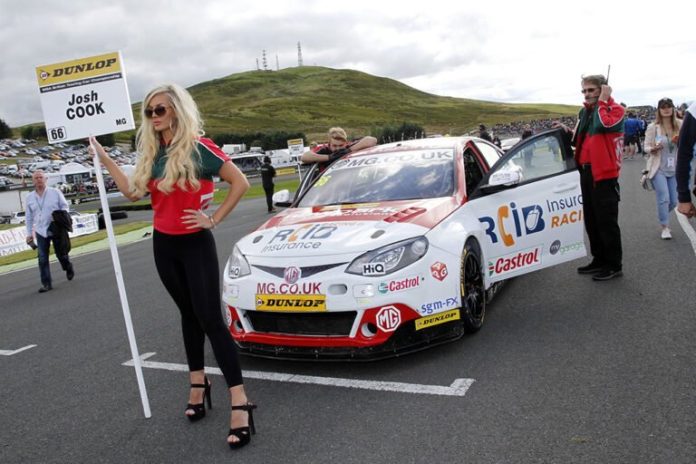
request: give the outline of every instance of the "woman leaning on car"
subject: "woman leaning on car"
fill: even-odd
[[[671,232],[669,226],[669,214],[677,205],[676,167],[677,147],[681,122],[676,116],[674,105],[671,99],[664,98],[658,101],[655,122],[651,123],[646,130],[644,149],[648,157],[646,167],[648,171],[647,175],[652,181],[656,196],[658,220],[662,228],[661,239],[672,239]]]
[[[248,401],[244,388],[237,348],[222,318],[219,282],[219,270],[215,242],[211,230],[233,210],[249,187],[249,183],[243,174],[211,140],[203,138],[202,123],[197,106],[189,93],[179,85],[163,85],[149,91],[142,104],[142,123],[137,133],[138,159],[133,177],[129,179],[94,138],[90,138],[90,154],[96,152],[124,196],[135,202],[150,191],[153,213],[153,248],[156,267],[161,280],[181,313],[182,329],[191,385],[185,414],[192,422],[206,417],[205,401],[211,407],[211,384],[204,372],[204,342],[207,335],[230,392],[232,409],[227,442],[232,449],[246,446],[254,432],[253,411],[256,406]],[[214,187],[213,176],[219,176],[230,185],[224,200],[212,215],[204,212],[212,199]]]

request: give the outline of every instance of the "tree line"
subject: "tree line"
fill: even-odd
[[[425,129],[416,123],[404,122],[400,124],[390,124],[383,126],[372,127],[371,135],[378,139],[378,144],[382,144],[405,140],[424,138],[427,136]]]
[[[11,138],[12,136],[12,131],[10,127],[6,124],[4,120],[0,119],[0,139]]]
[[[244,144],[248,147],[257,146],[261,147],[265,150],[287,149],[287,141],[291,139],[303,139],[306,146],[308,141],[303,132],[271,131],[272,132],[222,133],[210,136],[214,142],[220,146],[227,144]],[[378,139],[379,144],[426,137],[426,130],[417,123],[404,122],[400,124],[390,124],[372,127],[369,135],[373,136]],[[47,139],[46,129],[44,125],[28,125],[21,130],[22,139]],[[12,129],[0,118],[0,138],[12,138]],[[113,133],[97,137],[101,144],[108,146],[113,146],[115,142]],[[135,150],[135,137],[131,136],[131,147]],[[71,143],[83,143],[80,141],[75,141]]]
[[[303,139],[307,146],[308,140],[303,132],[271,131],[273,132],[233,133],[223,133],[210,136],[216,144],[220,146],[227,144],[244,144],[248,147],[256,146],[261,147],[265,150],[274,150],[287,148],[287,140],[292,139]],[[370,129],[370,135],[378,139],[379,144],[387,143],[404,140],[423,138],[427,136],[425,129],[416,123],[404,122],[400,124],[390,124],[382,126],[376,126]]]

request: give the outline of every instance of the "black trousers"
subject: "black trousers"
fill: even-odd
[[[583,199],[583,211],[585,228],[590,242],[590,250],[594,260],[608,268],[614,270],[622,270],[622,256],[621,233],[618,221],[618,206],[620,199],[620,193],[618,179],[610,179],[594,182],[589,164],[580,168],[581,188]]]
[[[220,274],[215,243],[212,233],[208,230],[182,235],[171,235],[162,233],[155,230],[153,234],[153,248],[156,267],[162,282],[180,310],[183,336],[189,371],[204,370],[204,342],[207,335],[219,366],[226,380],[229,388],[243,383],[237,348],[223,319],[221,305]]]
[[[274,185],[266,186],[265,184],[263,187],[265,193],[267,206],[268,208],[268,212],[271,212],[273,209],[272,197],[274,192]]]

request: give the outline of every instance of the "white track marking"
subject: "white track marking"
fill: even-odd
[[[18,349],[14,350],[0,350],[0,355],[7,356],[11,356],[13,355],[32,348],[38,346],[34,344],[31,345],[28,345]]]
[[[245,379],[254,379],[271,381],[318,385],[325,386],[405,393],[461,397],[465,395],[470,386],[474,383],[475,379],[459,378],[454,380],[450,386],[445,386],[378,381],[362,380],[343,378],[322,377],[257,371],[243,371],[242,374]],[[146,361],[156,353],[145,353],[140,356],[142,363],[142,367],[165,370],[188,372],[188,366],[183,364]],[[213,375],[223,375],[218,368],[205,367],[205,373]],[[134,361],[130,360],[122,364],[126,366],[134,366]]]
[[[696,254],[696,232],[689,222],[688,218],[682,214],[676,211],[677,218],[683,230],[689,239],[695,254]]]

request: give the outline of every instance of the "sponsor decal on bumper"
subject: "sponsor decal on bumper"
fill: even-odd
[[[430,327],[452,321],[456,321],[460,319],[460,314],[458,309],[453,309],[443,313],[433,314],[432,316],[422,317],[420,319],[416,319],[416,330],[426,329]]]
[[[520,269],[534,267],[541,264],[542,246],[538,246],[506,255],[493,258],[488,260],[488,266],[489,276],[498,275],[503,275]]]
[[[452,310],[421,318],[415,320],[415,330],[420,330],[437,325],[456,320],[460,320],[460,311],[461,310],[457,309]]]
[[[311,312],[326,311],[326,295],[289,295],[267,294],[256,294],[256,310],[260,311],[289,312]]]

